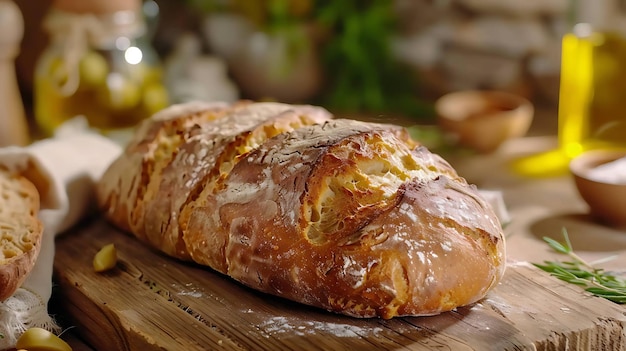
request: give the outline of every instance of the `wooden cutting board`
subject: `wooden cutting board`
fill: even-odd
[[[626,309],[622,306],[589,295],[576,286],[564,283],[527,264],[510,264],[502,282],[480,303],[436,316],[403,318],[388,320],[351,318],[330,313],[253,291],[224,276],[203,267],[174,260],[140,244],[137,240],[115,229],[100,219],[95,219],[58,238],[54,269],[62,304],[81,336],[97,350],[187,350],[496,350],[626,350]],[[120,260],[115,270],[102,274],[94,273],[90,261],[99,248],[108,243],[115,243]]]

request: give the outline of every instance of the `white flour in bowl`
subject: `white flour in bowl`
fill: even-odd
[[[589,170],[586,175],[590,179],[599,182],[615,184],[626,184],[626,157],[622,157],[622,158],[606,163],[594,168]]]

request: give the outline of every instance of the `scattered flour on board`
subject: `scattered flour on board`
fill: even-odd
[[[197,290],[193,285],[192,283],[188,283],[184,285],[187,289],[179,291],[176,295],[183,296],[188,296],[192,297],[199,298],[204,296],[202,292]],[[176,287],[176,284],[172,284],[173,287]]]
[[[364,327],[338,323],[311,321],[291,320],[285,317],[272,317],[260,325],[259,328],[265,331],[268,335],[267,337],[288,333],[300,336],[311,335],[319,333],[329,333],[339,337],[350,337],[370,335],[377,336],[383,331],[383,327]]]
[[[179,292],[178,295],[185,296],[189,296],[197,298],[203,297],[203,295],[201,292],[195,291],[181,291],[183,292]]]

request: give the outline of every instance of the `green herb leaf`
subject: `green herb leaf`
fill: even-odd
[[[548,237],[543,237],[543,240],[547,242],[550,247],[552,248],[556,251],[562,253],[567,254],[571,252],[571,248],[569,248],[557,241]]]
[[[560,242],[544,236],[543,240],[554,250],[568,256],[574,261],[545,261],[541,264],[533,263],[533,265],[549,273],[557,278],[566,282],[584,287],[587,292],[614,302],[620,304],[626,304],[626,279],[617,276],[600,268],[595,267],[585,261],[575,253],[566,230],[563,228],[564,243]]]

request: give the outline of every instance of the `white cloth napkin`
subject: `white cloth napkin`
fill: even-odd
[[[54,236],[70,228],[88,211],[94,209],[93,186],[108,166],[121,152],[121,147],[109,139],[87,130],[81,120],[74,120],[59,128],[54,137],[36,142],[26,147],[10,147],[0,148],[0,163],[28,177],[38,188],[41,198],[40,218],[44,226],[41,250],[33,270],[23,285],[9,298],[0,304],[0,350],[13,348],[18,337],[25,330],[31,327],[41,327],[57,333],[59,327],[47,312],[47,305],[51,296],[53,267],[55,248]]]

